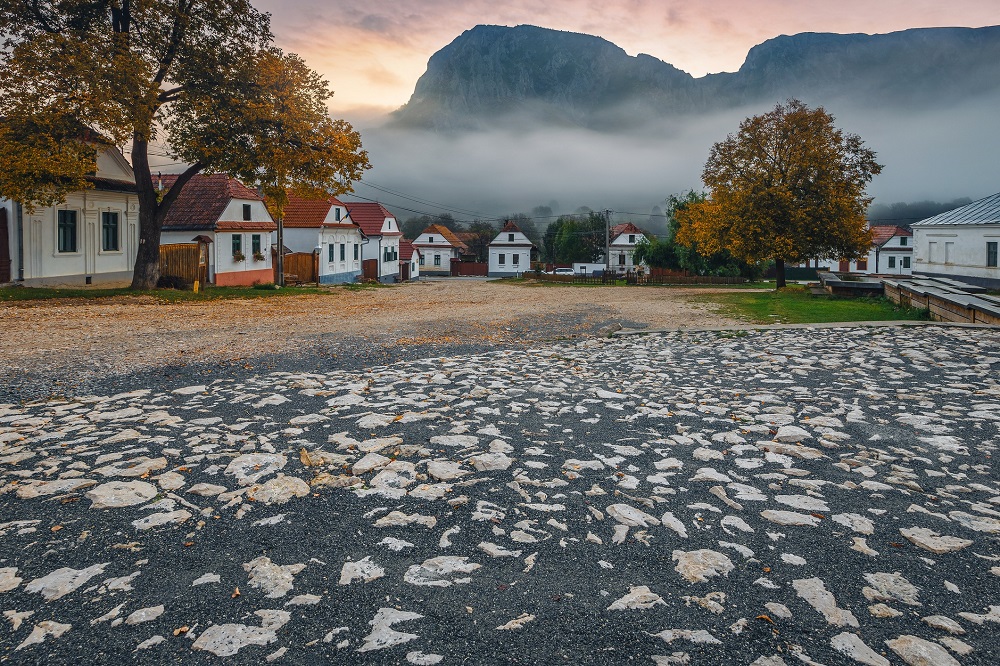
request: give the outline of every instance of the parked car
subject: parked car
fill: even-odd
[[[554,275],[567,275],[571,276],[575,275],[574,269],[570,268],[556,268],[553,272]]]

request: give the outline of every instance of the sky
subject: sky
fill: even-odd
[[[272,14],[272,27],[278,46],[298,54],[330,82],[336,94],[331,106],[333,113],[362,124],[406,103],[430,56],[466,30],[480,24],[514,25],[525,24],[597,35],[615,43],[631,55],[650,54],[696,76],[739,69],[750,47],[775,36],[802,32],[885,33],[908,28],[954,26],[978,27],[1000,23],[997,0],[723,0],[482,0],[254,0],[257,7]]]

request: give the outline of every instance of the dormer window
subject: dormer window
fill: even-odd
[[[434,243],[434,236],[429,236],[429,238],[428,242],[430,243]]]
[[[342,218],[342,213],[340,208],[339,207],[335,207],[335,220],[336,222],[340,222]]]
[[[636,240],[634,239],[636,238],[634,234],[630,234],[629,237],[629,241],[628,239],[629,244],[635,244]]]
[[[243,221],[250,221],[252,218],[252,208],[251,204],[243,204]]]
[[[515,234],[513,233],[509,233],[508,236],[508,242],[514,242],[515,238]]]
[[[906,237],[900,237],[899,242],[900,240],[899,245],[902,247],[906,247],[908,244],[908,238]]]

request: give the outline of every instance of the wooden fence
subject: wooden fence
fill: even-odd
[[[285,283],[300,283],[318,282],[318,254],[311,253],[285,253],[284,258]],[[275,283],[278,283],[277,269],[278,270],[276,259],[273,264]]]
[[[178,244],[161,244],[159,250],[160,255],[159,268],[161,279],[165,279],[177,281],[185,285],[190,285],[197,281],[204,285],[207,281],[207,246],[200,243],[180,243]]]
[[[455,277],[464,276],[488,276],[488,264],[481,262],[464,262],[452,259],[450,268],[451,276]]]

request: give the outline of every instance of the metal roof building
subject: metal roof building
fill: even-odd
[[[915,223],[910,226],[1000,224],[1000,192],[961,207],[925,219]]]

